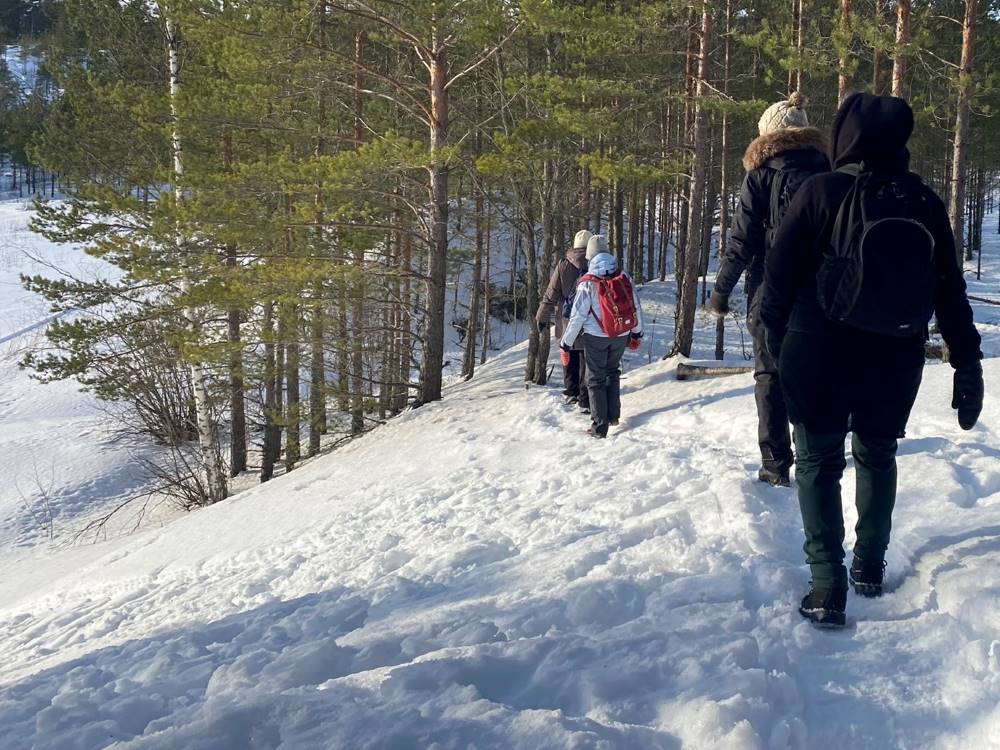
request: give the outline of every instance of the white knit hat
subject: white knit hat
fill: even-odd
[[[760,135],[766,135],[784,129],[809,127],[808,117],[804,107],[804,97],[796,91],[786,100],[778,102],[767,108],[759,120],[758,125]]]
[[[573,249],[586,249],[590,239],[593,235],[588,229],[584,229],[577,232],[574,238]]]
[[[593,235],[588,239],[587,246],[586,257],[588,261],[601,253],[609,253],[607,238],[603,235]]]

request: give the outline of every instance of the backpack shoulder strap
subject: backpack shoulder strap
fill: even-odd
[[[771,182],[768,201],[768,212],[766,222],[766,229],[773,230],[778,225],[779,217],[781,196],[788,176],[786,170],[782,169],[774,170]]]
[[[834,255],[841,255],[850,252],[854,232],[859,228],[855,225],[864,223],[863,208],[861,204],[860,195],[864,188],[864,184],[868,175],[859,164],[850,164],[837,168],[837,172],[849,175],[855,178],[853,183],[844,196],[838,209],[830,237]]]

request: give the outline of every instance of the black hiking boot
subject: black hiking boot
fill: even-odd
[[[576,405],[578,402],[578,397],[564,394],[563,399],[564,403],[571,405]]]
[[[802,600],[799,611],[802,616],[817,626],[825,628],[843,628],[846,623],[846,606],[847,588],[822,588],[812,587],[809,593]]]
[[[611,427],[618,427],[620,422],[619,419],[611,419],[607,424]]]
[[[855,555],[849,573],[849,581],[858,595],[870,598],[880,597],[883,592],[883,582],[886,563],[881,560],[874,561],[870,563]]]
[[[579,406],[581,413],[586,414],[590,414],[591,410],[589,404],[579,404]]]
[[[765,466],[759,470],[758,476],[758,480],[775,487],[791,487],[789,469],[781,469]]]
[[[592,425],[588,430],[588,434],[592,437],[602,439],[607,437],[608,429],[607,425],[600,426],[596,425]]]

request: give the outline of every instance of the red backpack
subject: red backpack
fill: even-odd
[[[589,274],[582,276],[580,282],[588,281],[596,283],[601,314],[600,324],[603,331],[609,338],[616,338],[630,332],[638,323],[632,284],[625,274],[620,273],[610,278],[602,278]]]

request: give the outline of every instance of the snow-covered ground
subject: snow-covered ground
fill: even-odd
[[[807,582],[795,496],[755,483],[754,413],[749,376],[679,384],[669,361],[631,367],[625,379],[624,424],[613,440],[598,444],[583,435],[584,418],[560,405],[556,389],[520,387],[521,350],[513,350],[485,366],[476,380],[451,389],[446,400],[407,414],[369,436],[270,484],[156,530],[140,533],[61,572],[39,564],[8,568],[0,585],[1,730],[10,748],[279,748],[380,747],[827,747],[995,747],[1000,739],[1000,451],[1000,409],[993,401],[976,431],[960,433],[948,404],[951,380],[946,366],[931,365],[900,462],[900,496],[889,562],[889,595],[878,601],[849,600],[850,628],[841,634],[813,630],[793,610]],[[1000,360],[986,363],[990,383],[1000,377]]]
[[[72,543],[85,523],[140,489],[143,478],[133,461],[129,446],[113,442],[102,406],[71,381],[42,385],[17,366],[27,348],[43,343],[45,326],[53,318],[44,300],[22,289],[21,274],[53,276],[67,274],[79,278],[108,278],[113,269],[99,260],[87,256],[76,247],[51,244],[29,231],[30,208],[20,201],[0,201],[0,426],[0,448],[4,480],[0,485],[0,568],[12,558],[19,559]]]
[[[795,494],[756,483],[755,417],[750,376],[681,383],[674,380],[674,363],[657,360],[668,338],[666,328],[626,364],[623,425],[613,439],[599,444],[584,436],[585,418],[561,405],[557,389],[522,387],[523,346],[503,353],[439,402],[405,414],[361,440],[229,501],[128,538],[5,566],[0,579],[0,730],[4,748],[424,748],[611,748],[1000,747],[1000,404],[990,400],[979,428],[963,434],[950,407],[949,368],[931,364],[900,460],[900,492],[888,576],[889,594],[878,601],[849,598],[850,627],[840,633],[819,632],[800,620],[793,607],[807,584]],[[647,285],[648,314],[669,319],[669,286]],[[986,362],[987,384],[1000,383],[1000,359]],[[848,482],[844,498],[851,525],[853,490]],[[710,348],[708,325],[698,346]]]

